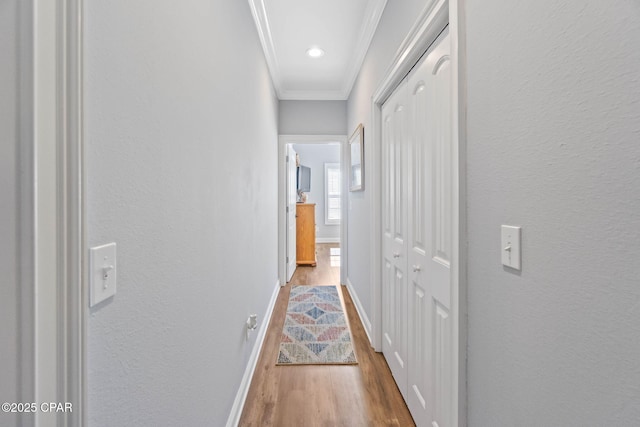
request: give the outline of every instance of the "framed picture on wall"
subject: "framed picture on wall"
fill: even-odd
[[[350,191],[363,191],[364,189],[364,141],[364,129],[362,124],[359,124],[355,131],[349,139],[350,155]]]

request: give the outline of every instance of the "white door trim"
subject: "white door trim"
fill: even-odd
[[[466,321],[466,254],[464,241],[466,221],[464,216],[465,208],[465,117],[466,95],[463,73],[465,64],[462,46],[461,22],[463,17],[459,9],[464,0],[433,0],[428,2],[414,25],[402,43],[372,98],[372,122],[370,136],[372,143],[370,168],[371,172],[370,189],[372,198],[371,229],[372,242],[370,251],[372,294],[372,346],[379,352],[382,348],[382,270],[381,214],[382,210],[381,185],[381,171],[382,105],[448,23],[451,38],[452,82],[452,128],[453,155],[457,160],[458,171],[454,173],[452,203],[454,218],[452,241],[452,309],[456,314],[453,318],[452,362],[453,370],[453,397],[452,408],[458,408],[453,413],[452,426],[466,426]]]
[[[62,99],[59,95],[61,70],[58,66],[58,59],[62,57],[61,45],[58,39],[59,23],[58,3],[35,1],[33,12],[34,37],[33,48],[33,101],[34,186],[35,192],[34,203],[35,225],[34,232],[35,262],[35,366],[35,402],[54,402],[61,396],[59,392],[58,373],[63,354],[58,351],[61,331],[59,322],[62,304],[55,304],[56,300],[62,302],[60,291],[61,282],[56,282],[54,278],[58,278],[59,268],[63,255],[57,250],[60,244],[58,202],[58,172],[60,168],[56,152],[60,140],[58,132],[60,125],[57,113]],[[35,415],[35,424],[44,427],[52,427],[56,425],[56,416],[38,410]]]
[[[63,356],[58,373],[65,378],[62,393],[68,401],[72,399],[80,403],[76,414],[69,414],[68,426],[82,426],[88,424],[87,395],[86,333],[88,310],[88,296],[86,278],[86,258],[87,254],[85,192],[86,186],[84,148],[83,104],[83,0],[64,0],[64,22],[60,22],[63,37],[65,71],[62,76],[64,80],[64,95],[65,113],[63,119],[64,131],[60,139],[61,158],[63,159],[62,176],[66,177],[64,181],[63,207],[61,222],[64,227],[62,252],[65,260],[61,269],[62,288],[66,302],[64,317],[61,321],[61,328],[63,332],[62,351]]]
[[[86,394],[85,331],[87,306],[84,259],[86,251],[85,232],[82,118],[82,52],[82,0],[61,0],[54,2],[35,0],[21,3],[20,14],[21,36],[26,47],[19,60],[24,68],[20,83],[22,106],[20,160],[24,173],[20,183],[23,200],[20,208],[24,216],[21,233],[23,266],[22,279],[31,279],[29,285],[24,286],[20,297],[26,327],[31,338],[28,347],[22,346],[21,364],[23,392],[36,395],[22,401],[72,403],[72,411],[54,413],[37,410],[35,420],[36,425],[44,427],[60,425],[78,427],[87,425]]]
[[[86,333],[88,299],[87,295],[85,257],[87,252],[85,226],[85,195],[83,117],[83,0],[61,0],[57,3],[56,46],[57,72],[57,101],[58,109],[56,119],[57,129],[55,158],[46,160],[56,164],[58,188],[56,193],[57,205],[57,270],[58,294],[56,303],[57,317],[57,402],[73,402],[73,412],[59,414],[59,425],[78,427],[86,425],[88,418],[87,406]]]
[[[347,156],[347,135],[279,135],[278,142],[278,261],[278,276],[282,286],[286,286],[286,206],[287,202],[286,197],[286,165],[285,161],[286,149],[286,144],[307,144],[340,143],[341,147],[340,152],[343,176],[348,176],[345,169]],[[347,203],[346,203],[348,191],[347,180],[343,180],[342,187],[343,194],[342,199],[340,233],[340,246],[346,249],[347,239]],[[347,270],[347,255],[345,250],[341,250],[340,269],[340,279],[342,284],[346,284]]]

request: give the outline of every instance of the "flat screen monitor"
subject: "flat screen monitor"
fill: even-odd
[[[297,188],[298,192],[310,192],[311,171],[309,167],[301,165],[297,170]]]

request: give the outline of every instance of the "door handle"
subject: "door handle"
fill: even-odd
[[[400,257],[400,253],[398,252],[394,252],[393,254],[393,258],[398,258]]]
[[[417,272],[421,271],[421,269],[420,265],[413,265],[413,272]]]

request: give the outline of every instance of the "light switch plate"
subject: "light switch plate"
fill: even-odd
[[[116,294],[116,243],[110,243],[101,246],[90,248],[90,258],[89,269],[90,278],[89,282],[90,290],[90,308]]]
[[[501,252],[502,264],[506,266],[517,270],[521,270],[521,227],[502,225],[501,228]]]

